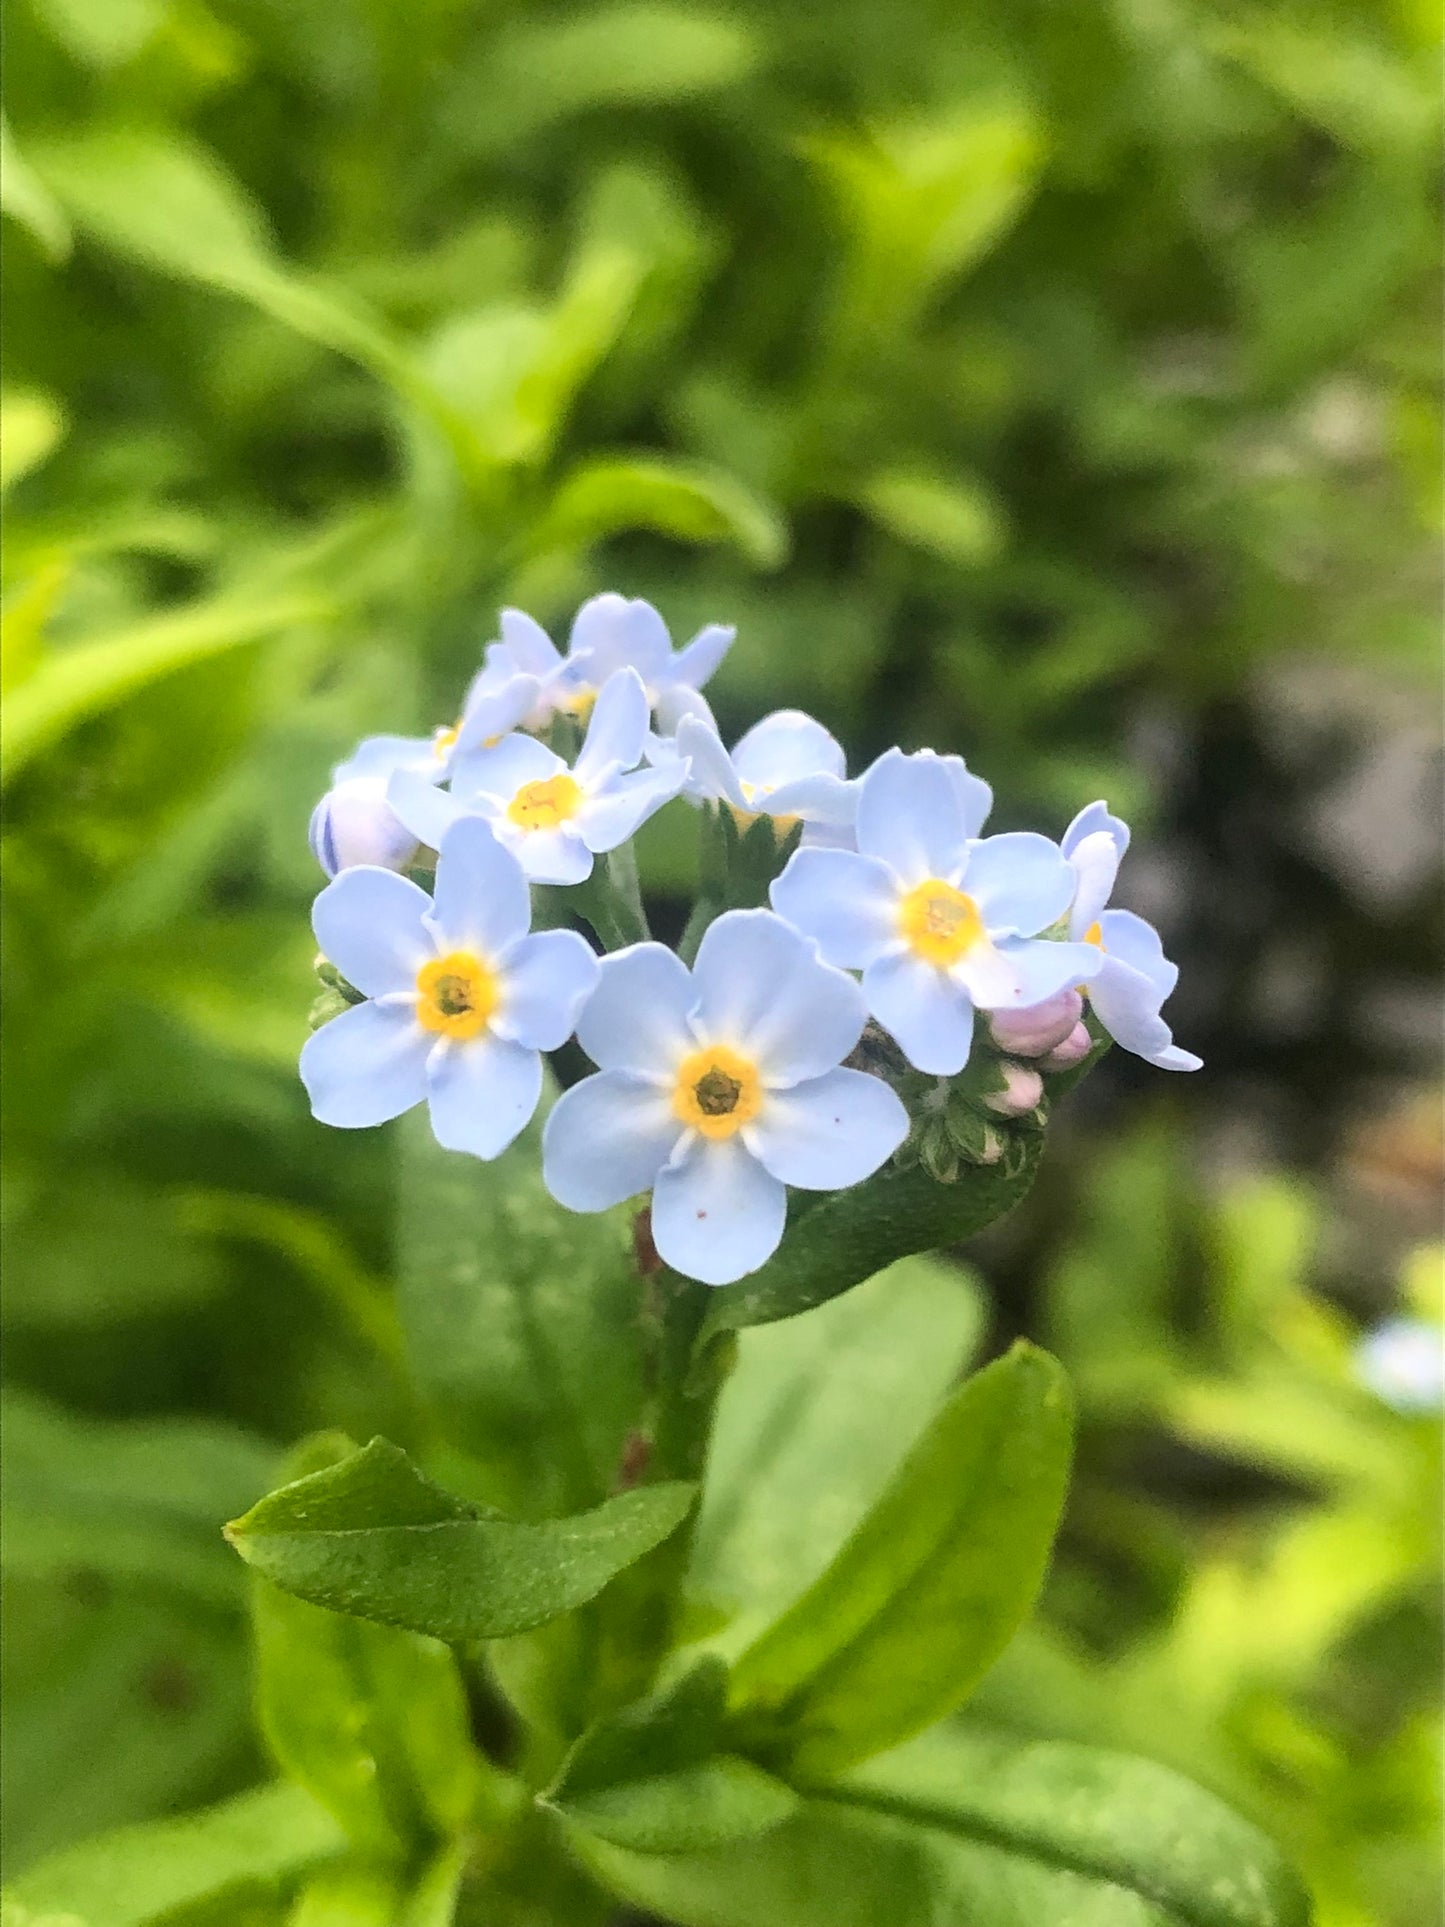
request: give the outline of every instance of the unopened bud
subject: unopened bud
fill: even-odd
[[[408,865],[418,849],[417,839],[401,823],[386,802],[384,781],[373,777],[354,777],[340,782],[321,799],[310,818],[309,844],[322,869],[332,878],[341,870],[359,865],[374,865],[402,872]]]
[[[1081,1019],[1083,1008],[1082,998],[1076,989],[1065,989],[1042,1003],[1025,1009],[995,1011],[990,1017],[990,1030],[995,1043],[1010,1054],[1027,1058],[1041,1057],[1063,1044]]]
[[[1020,1064],[1007,1063],[1002,1066],[1005,1082],[1003,1089],[990,1092],[983,1096],[982,1103],[990,1110],[1005,1117],[1019,1117],[1036,1108],[1043,1097],[1042,1080],[1037,1071]]]
[[[1047,1071],[1061,1071],[1072,1067],[1083,1060],[1093,1047],[1094,1041],[1083,1022],[1077,1024],[1061,1044],[1057,1045],[1043,1060],[1042,1068]]]

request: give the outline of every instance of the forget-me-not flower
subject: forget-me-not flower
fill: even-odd
[[[661,728],[670,732],[685,713],[711,714],[700,690],[720,665],[737,633],[732,626],[709,624],[675,653],[664,618],[646,601],[605,592],[585,602],[574,617],[565,658],[536,620],[516,609],[502,611],[502,640],[488,649],[486,674],[493,678],[521,672],[536,678],[540,690],[527,726],[536,730],[558,713],[584,717],[604,686],[621,668],[636,670]]]
[[[857,784],[847,782],[844,750],[822,725],[799,710],[785,710],[772,713],[748,730],[729,754],[711,720],[694,714],[681,718],[673,741],[653,739],[648,754],[659,767],[666,767],[672,754],[683,758],[688,768],[683,793],[696,800],[726,804],[743,827],[760,815],[769,815],[782,835],[800,821],[805,827],[803,840],[832,842],[848,838],[856,809]]]
[[[332,787],[314,809],[309,828],[310,846],[325,874],[333,877],[342,869],[366,863],[401,870],[409,866],[419,839],[401,822],[386,798],[391,779],[401,771],[415,787],[433,787],[446,781],[458,759],[494,744],[518,726],[535,704],[538,686],[532,677],[513,676],[503,687],[486,688],[484,670],[474,679],[457,723],[423,738],[383,735],[364,739],[351,756],[334,770]]]
[[[644,942],[603,959],[599,985],[579,1020],[578,1041],[600,1069],[563,1094],[548,1117],[543,1134],[544,1179],[556,1199],[575,1211],[599,1211],[650,1189],[652,1236],[660,1256],[680,1273],[712,1285],[731,1282],[761,1267],[779,1245],[786,1219],[786,1186],[822,1191],[849,1187],[874,1173],[901,1144],[910,1126],[902,1102],[880,1078],[840,1065],[859,1040],[867,1012],[855,981],[822,961],[811,943],[770,911],[741,909],[718,918],[705,933],[692,971],[662,945]]]
[[[1067,910],[1074,888],[1074,875],[1056,844],[1027,831],[974,840],[960,768],[928,751],[908,756],[894,749],[882,755],[861,780],[856,823],[857,851],[799,849],[770,890],[774,908],[817,942],[829,963],[863,971],[862,988],[869,1010],[919,1070],[945,1077],[962,1070],[970,1054],[975,1008],[992,1010],[1033,1006],[1081,979],[1098,954],[1085,944],[1036,940]]]
[[[1128,828],[1100,800],[1080,811],[1066,831],[1062,847],[1077,880],[1069,915],[1069,937],[1094,946],[1097,960],[1081,980],[1098,1021],[1118,1045],[1160,1068],[1188,1072],[1201,1067],[1202,1059],[1174,1045],[1171,1031],[1159,1012],[1178,981],[1178,968],[1164,956],[1159,936],[1147,922],[1131,912],[1107,907],[1129,838]]]
[[[481,816],[490,823],[499,841],[516,855],[529,879],[538,883],[577,884],[590,876],[595,855],[610,851],[631,837],[643,821],[677,793],[683,774],[681,767],[638,769],[648,734],[648,700],[635,670],[625,668],[609,680],[593,708],[583,744],[572,767],[535,738],[517,733],[460,757],[453,769],[450,792],[442,792],[403,770],[394,776],[386,793],[391,809],[422,842],[435,846],[450,825],[466,816]]]
[[[493,1159],[520,1133],[536,1109],[542,1086],[541,1052],[561,1046],[598,979],[598,961],[581,935],[561,929],[530,934],[530,895],[520,865],[479,818],[449,828],[439,848],[434,898],[391,870],[365,866],[346,869],[320,893],[313,910],[314,931],[323,953],[366,999],[328,1021],[309,1038],[301,1054],[300,1070],[318,1120],[344,1128],[380,1124],[427,1099],[434,1134],[443,1147]]]

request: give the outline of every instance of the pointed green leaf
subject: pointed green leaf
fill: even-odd
[[[644,527],[692,544],[730,543],[759,569],[779,568],[789,550],[787,528],[771,505],[728,473],[650,455],[594,457],[578,465],[564,480],[528,538],[533,553],[587,546],[625,530]]]
[[[922,1921],[987,1923],[987,1927],[1308,1927],[1309,1897],[1272,1842],[1222,1803],[1169,1770],[1131,1756],[956,1727],[930,1733],[854,1772],[748,1848],[672,1857],[628,1853],[583,1837],[577,1844],[594,1871],[629,1902],[691,1927],[891,1927]]]
[[[334,1815],[358,1849],[397,1857],[455,1831],[468,1816],[480,1765],[470,1742],[465,1694],[452,1651],[437,1640],[334,1612],[291,1596],[258,1573],[253,1575],[252,1613],[256,1647],[258,1721],[278,1764]],[[295,1480],[345,1459],[356,1449],[341,1435],[324,1435],[299,1447],[288,1469]]]
[[[414,1370],[444,1436],[478,1463],[485,1475],[484,1491],[510,1512],[539,1518],[594,1506],[613,1489],[627,1433],[642,1405],[641,1292],[626,1210],[584,1217],[562,1210],[542,1186],[537,1123],[500,1158],[486,1164],[439,1148],[423,1113],[399,1126],[398,1305]]]
[[[0,113],[0,210],[26,227],[52,262],[61,262],[68,256],[71,245],[70,224],[64,212],[19,149],[6,117]]]
[[[728,1841],[749,1838],[779,1823],[798,1805],[796,1793],[750,1761],[717,1750],[726,1688],[726,1667],[707,1658],[670,1689],[599,1722],[574,1747],[544,1802],[574,1825],[605,1841],[647,1853],[693,1852]]]
[[[940,1184],[917,1165],[905,1170],[890,1166],[862,1184],[826,1196],[791,1219],[777,1254],[752,1277],[714,1291],[700,1334],[700,1346],[722,1333],[797,1315],[860,1284],[901,1257],[960,1244],[1014,1208],[1028,1192],[1042,1147],[1042,1133],[1021,1125],[1004,1133],[1005,1153],[996,1164],[964,1168],[956,1183]]]
[[[50,1857],[17,1881],[5,1897],[36,1914],[78,1915],[83,1927],[149,1927],[184,1907],[233,1897],[239,1910],[244,1894],[296,1875],[342,1849],[345,1840],[329,1816],[298,1787],[277,1782],[202,1811],[105,1835]]]
[[[626,1491],[586,1514],[534,1523],[514,1523],[460,1499],[427,1480],[398,1447],[378,1438],[350,1459],[271,1493],[227,1529],[227,1537],[246,1560],[283,1589],[318,1605],[457,1643],[521,1632],[579,1606],[676,1528],[692,1504],[695,1488],[678,1482]]]
[[[1066,1487],[1071,1441],[1071,1404],[1064,1374],[1052,1357],[1022,1343],[965,1382],[937,1415],[884,1494],[824,1574],[737,1663],[732,1698],[742,1717],[805,1778],[825,1777],[922,1729],[959,1703],[993,1663],[1032,1604],[1045,1570]]]

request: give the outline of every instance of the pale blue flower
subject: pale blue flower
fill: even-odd
[[[1159,1012],[1177,983],[1178,969],[1164,955],[1158,935],[1146,921],[1129,911],[1106,908],[1130,837],[1127,827],[1101,801],[1082,809],[1065,832],[1062,847],[1077,880],[1069,913],[1069,938],[1095,946],[1096,962],[1081,980],[1098,1021],[1117,1044],[1156,1066],[1177,1072],[1200,1069],[1202,1059],[1174,1045],[1171,1031]]]
[[[691,972],[673,952],[656,943],[641,944],[604,958],[599,985],[579,1020],[578,1041],[600,1069],[563,1094],[543,1131],[543,1175],[552,1194],[570,1210],[599,1211],[650,1189],[652,1235],[660,1256],[675,1270],[709,1284],[727,1284],[760,1268],[777,1248],[785,1226],[788,1185],[815,1191],[845,1188],[866,1179],[894,1153],[908,1132],[908,1114],[892,1089],[876,1076],[839,1066],[858,1041],[867,1014],[856,982],[820,960],[813,945],[770,911],[727,912],[707,929]]]
[[[1355,1353],[1355,1368],[1361,1383],[1384,1402],[1404,1414],[1437,1412],[1445,1402],[1445,1335],[1434,1325],[1418,1319],[1396,1317],[1385,1322],[1364,1336]]]
[[[538,623],[517,609],[504,610],[501,619],[502,639],[487,651],[487,675],[527,674],[536,679],[540,691],[527,728],[542,728],[554,713],[584,715],[607,682],[622,668],[635,669],[662,730],[671,731],[684,714],[711,715],[701,690],[719,666],[736,635],[733,626],[707,624],[689,643],[675,653],[663,618],[647,602],[610,592],[592,598],[579,609],[571,629],[565,657]]]
[[[725,804],[743,826],[759,815],[768,815],[783,832],[802,822],[805,842],[850,840],[857,802],[857,784],[847,781],[844,750],[821,724],[797,709],[771,713],[747,732],[729,754],[712,722],[696,714],[683,717],[671,742],[653,737],[648,754],[657,766],[666,767],[674,754],[687,765],[683,793],[694,800]]]
[[[391,870],[367,866],[346,869],[320,893],[312,919],[321,951],[366,999],[321,1026],[302,1048],[300,1070],[318,1120],[348,1129],[376,1125],[427,1100],[434,1134],[444,1147],[493,1159],[520,1133],[535,1111],[543,1084],[540,1052],[557,1048],[572,1033],[578,1013],[598,980],[597,959],[579,934],[556,930],[530,934],[530,895],[520,866],[478,818],[459,822],[442,838],[433,898]]]
[[[328,877],[354,865],[371,864],[403,871],[415,855],[418,839],[399,819],[386,800],[390,780],[400,772],[413,787],[433,787],[446,781],[457,761],[512,732],[535,705],[538,685],[531,677],[512,676],[503,687],[485,687],[485,670],[473,680],[459,722],[428,737],[377,736],[366,739],[333,773],[333,785],[313,811],[309,829],[310,848]]]
[[[572,767],[532,736],[514,732],[493,746],[474,749],[455,762],[449,793],[430,786],[408,771],[399,771],[388,786],[387,803],[418,840],[436,847],[450,825],[470,815],[487,819],[499,841],[514,853],[532,882],[575,885],[591,875],[594,857],[626,842],[644,821],[678,792],[682,768],[638,769],[648,734],[648,703],[637,672],[625,668],[607,682],[592,711],[584,742]]]
[[[866,1005],[917,1068],[944,1077],[962,1070],[970,1054],[975,1011],[1030,1007],[1081,981],[1098,954],[1085,944],[1035,940],[1067,910],[1074,888],[1074,875],[1057,845],[1033,833],[1009,833],[974,841],[971,826],[978,809],[977,795],[960,782],[961,764],[925,751],[909,757],[894,749],[880,758],[862,778],[856,821],[857,852],[809,848],[797,851],[770,892],[774,909],[818,942],[824,959],[843,968],[862,970]]]

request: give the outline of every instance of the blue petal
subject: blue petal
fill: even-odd
[[[1087,982],[1097,970],[1100,952],[1095,945],[1028,939],[1005,939],[996,946],[997,954],[1007,963],[1017,992],[1003,1001],[988,1000],[988,1009],[1025,1009],[1043,1003],[1065,989],[1075,988]],[[986,1000],[975,993],[975,1001],[983,1005]]]
[[[844,751],[823,725],[799,710],[782,710],[768,715],[751,728],[735,746],[731,757],[741,779],[757,787],[775,788],[784,783],[823,773],[842,779],[846,771]]]
[[[405,769],[394,772],[387,785],[386,802],[398,819],[419,842],[433,849],[438,848],[447,830],[468,812],[466,804],[456,796],[440,789]]]
[[[501,740],[521,726],[537,706],[543,686],[535,676],[519,674],[510,678],[504,685],[475,694],[468,702],[447,764],[450,768],[466,756],[500,746]]]
[[[362,1128],[382,1123],[414,1107],[426,1094],[426,1062],[432,1038],[416,1024],[412,1009],[364,1003],[347,1009],[313,1033],[302,1049],[299,1070],[315,1115],[323,1123],[343,1128]]]
[[[584,787],[596,782],[611,769],[631,770],[641,761],[649,730],[650,706],[640,678],[634,669],[625,668],[610,677],[603,685],[595,703],[573,774]]]
[[[503,1004],[492,1026],[499,1035],[533,1050],[555,1050],[573,1033],[579,1013],[598,982],[598,960],[583,937],[573,931],[549,930],[524,937],[511,948],[505,960]]]
[[[856,828],[859,851],[888,863],[906,888],[932,878],[953,881],[966,861],[967,844],[964,811],[953,779],[942,759],[928,751],[909,756],[894,748],[878,759],[862,778]]]
[[[1097,801],[1087,806],[1076,815],[1066,831],[1062,840],[1064,854],[1071,857],[1078,845],[1085,837],[1101,832],[1108,833],[1118,846],[1120,859],[1128,848],[1130,837],[1129,828],[1122,820],[1110,813],[1105,802]]]
[[[454,796],[465,804],[486,797],[508,801],[527,783],[545,780],[567,771],[567,764],[543,744],[528,735],[515,732],[490,749],[478,749],[458,758],[452,769],[451,784]]]
[[[797,817],[807,824],[818,824],[837,829],[851,829],[856,817],[858,785],[824,772],[800,778],[779,785],[775,790],[754,799],[750,806],[753,811],[763,811],[775,817]]]
[[[388,778],[396,769],[407,768],[425,776],[430,773],[440,774],[440,761],[436,758],[432,739],[384,735],[364,739],[350,758],[335,768],[332,782],[338,783],[359,777]]]
[[[697,1003],[693,1022],[702,1038],[732,1045],[755,1062],[765,1085],[784,1086],[817,1076],[838,1064],[856,1044],[867,1015],[857,983],[820,959],[813,944],[779,917],[765,910],[730,911],[708,926],[692,970]]]
[[[516,856],[529,880],[536,883],[567,885],[583,882],[593,870],[593,857],[583,841],[575,820],[551,829],[528,830],[512,823],[502,815],[493,819],[499,839]]]
[[[528,931],[531,916],[530,895],[518,858],[501,846],[488,823],[479,817],[464,817],[445,832],[438,854],[434,899],[429,923],[443,949],[468,951],[492,959]]]
[[[605,1071],[581,1080],[558,1099],[543,1126],[543,1180],[554,1198],[571,1210],[586,1212],[603,1210],[650,1189],[683,1134],[667,1092],[623,1071]]]
[[[593,853],[608,852],[630,838],[641,824],[677,795],[683,776],[682,764],[615,775],[591,792],[577,814],[576,825],[578,834]]]
[[[508,608],[501,611],[500,624],[503,643],[520,671],[545,681],[558,671],[563,659],[544,629],[532,618],[520,610]]]
[[[970,772],[962,756],[946,755],[941,758],[953,783],[963,815],[966,835],[970,840],[978,838],[992,808],[993,794],[991,787],[986,781]]]
[[[747,809],[746,799],[733,763],[714,726],[695,716],[686,716],[678,722],[675,743],[676,753],[687,760],[686,790],[689,795],[706,800],[725,800],[740,810]]]
[[[416,973],[437,951],[424,922],[432,902],[416,884],[387,869],[361,866],[341,872],[316,898],[312,915],[313,929],[322,952],[351,984],[370,998],[415,988]]]
[[[1069,919],[1070,935],[1081,939],[1102,916],[1113,890],[1122,854],[1121,845],[1107,831],[1095,831],[1077,841],[1067,857],[1075,873],[1076,884]]]
[[[664,683],[656,690],[653,708],[658,729],[664,733],[675,732],[682,720],[688,716],[695,716],[716,730],[717,725],[712,711],[705,697],[697,690],[682,682],[670,681]]]
[[[486,1032],[465,1041],[446,1039],[435,1045],[427,1062],[427,1091],[432,1128],[439,1145],[484,1159],[496,1158],[517,1136],[535,1113],[543,1083],[539,1053]]]
[[[1032,832],[1014,832],[987,838],[970,846],[962,887],[978,904],[984,926],[991,934],[1032,936],[1060,918],[1068,908],[1076,885],[1074,874],[1059,848],[1047,838]]]
[[[671,664],[671,679],[697,691],[709,681],[725,657],[736,636],[736,628],[730,625],[710,624],[701,629],[673,658]]]
[[[814,1190],[842,1189],[860,1182],[881,1167],[906,1138],[909,1128],[908,1113],[895,1092],[879,1078],[851,1068],[838,1068],[784,1092],[770,1093],[758,1118],[742,1131],[747,1146],[771,1174],[787,1185]]]
[[[898,940],[899,889],[893,873],[878,859],[840,850],[814,848],[797,851],[769,890],[773,909],[815,941],[828,962],[844,968],[862,968]]]
[[[579,1019],[577,1036],[583,1049],[598,1067],[653,1075],[670,1082],[678,1061],[696,1046],[687,1019],[695,999],[691,976],[682,961],[662,944],[649,942],[625,948],[601,960],[598,984]]]
[[[863,992],[872,1015],[891,1033],[912,1065],[932,1075],[950,1076],[965,1068],[970,1053],[974,1021],[973,1004],[966,990],[945,973],[906,951],[877,958],[863,974]]]
[[[662,680],[671,662],[671,638],[658,612],[642,599],[629,600],[612,591],[591,598],[576,614],[569,639],[569,655],[595,687],[601,687],[616,670],[631,665],[646,683]]]
[[[1145,976],[1121,959],[1107,955],[1088,985],[1089,1000],[1100,1023],[1119,1045],[1160,1068],[1182,1070],[1198,1069],[1202,1061],[1174,1046],[1170,1029],[1160,1014],[1161,995]]]
[[[1165,957],[1158,933],[1142,918],[1129,911],[1111,910],[1100,919],[1103,942],[1106,953],[1117,957],[1145,976],[1153,986],[1161,1003],[1171,994],[1178,981],[1178,967]]]
[[[652,1235],[659,1255],[679,1273],[711,1285],[729,1284],[761,1267],[779,1246],[786,1219],[786,1188],[751,1156],[738,1137],[718,1142],[696,1138],[680,1160],[665,1167],[655,1181],[652,1208]]]

